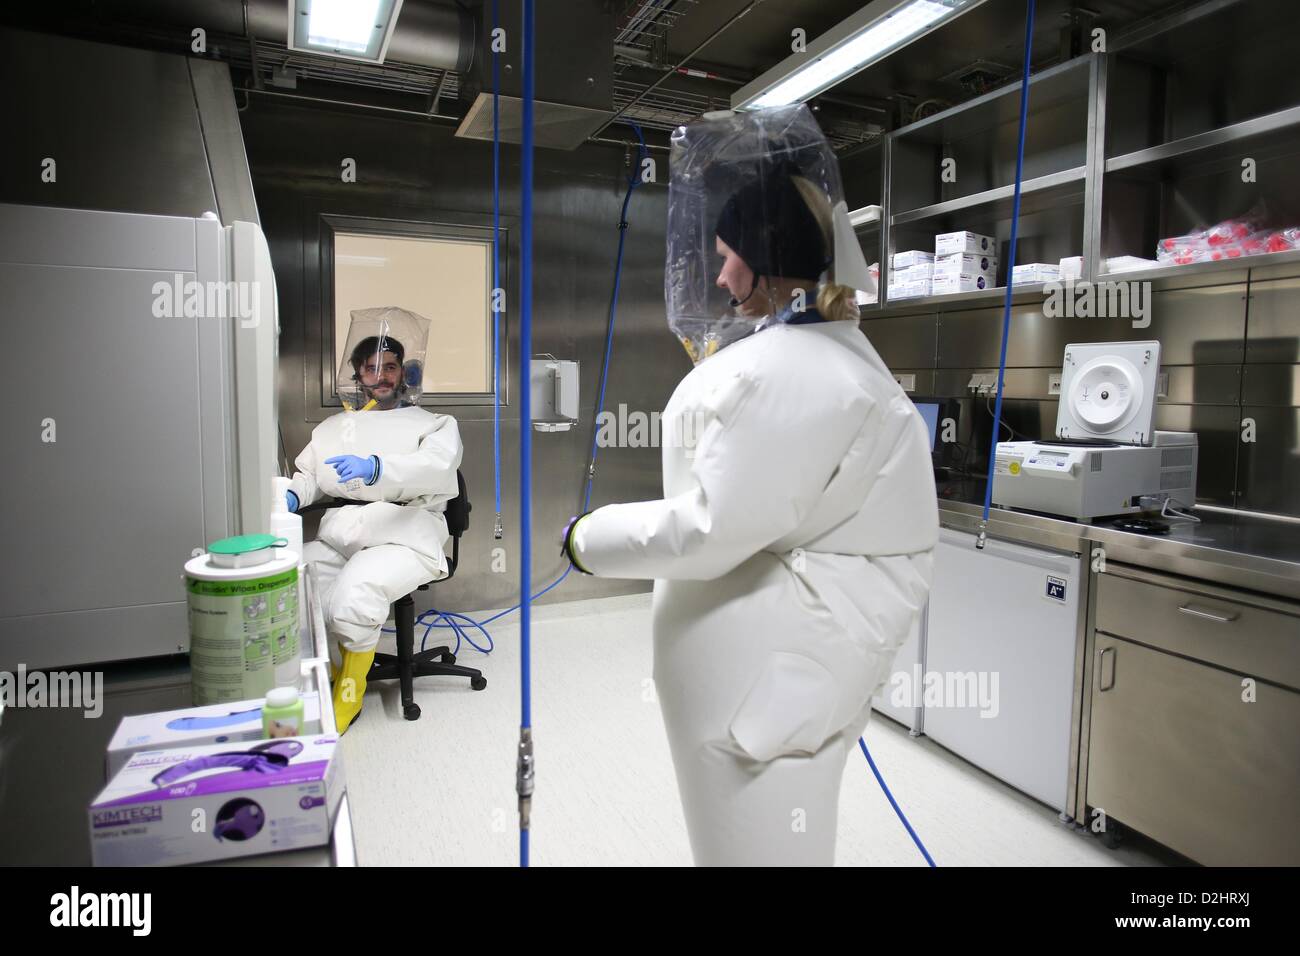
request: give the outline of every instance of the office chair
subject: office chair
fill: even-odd
[[[485,689],[488,683],[481,671],[456,664],[456,658],[448,646],[440,646],[418,653],[414,652],[414,591],[400,598],[391,605],[396,631],[397,655],[376,653],[366,681],[400,680],[403,715],[407,720],[417,720],[422,712],[413,699],[413,679],[424,676],[458,676],[470,678],[470,687],[476,691]],[[459,556],[459,542],[469,525],[469,514],[472,509],[463,474],[457,469],[458,495],[448,502],[444,513],[452,543],[452,550],[448,558],[448,574],[436,583],[449,580],[456,572]],[[298,514],[367,503],[342,499],[330,499],[299,508]],[[427,583],[419,586],[418,591],[429,590]]]

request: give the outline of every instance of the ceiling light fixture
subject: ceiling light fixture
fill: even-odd
[[[794,54],[732,95],[732,108],[739,109],[762,108],[804,102],[895,52],[904,46],[984,2],[978,0],[876,0],[809,44],[804,52]]]
[[[402,6],[402,0],[287,0],[289,8],[288,48],[294,50],[359,61],[382,64]]]

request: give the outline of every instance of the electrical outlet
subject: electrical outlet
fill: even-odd
[[[1059,396],[1061,393],[1061,383],[1062,377],[1061,373],[1049,373],[1048,392],[1049,396]]]
[[[915,392],[916,386],[916,375],[913,373],[894,374],[895,379],[905,392]]]
[[[1157,398],[1168,398],[1169,376],[1169,372],[1159,372],[1157,378]]]

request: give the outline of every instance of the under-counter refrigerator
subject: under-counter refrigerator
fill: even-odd
[[[944,528],[936,548],[934,576],[927,615],[924,663],[923,730],[935,741],[993,775],[1060,811],[1065,809],[1081,591],[1086,581],[1082,556],[988,539],[982,551],[975,548],[975,535]]]

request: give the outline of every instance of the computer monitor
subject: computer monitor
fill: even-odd
[[[939,403],[935,401],[915,401],[914,403],[926,424],[929,433],[930,447],[934,450],[937,437],[940,407]]]
[[[936,469],[949,467],[952,463],[953,451],[956,441],[943,441],[945,425],[950,419],[954,427],[959,420],[960,402],[954,398],[931,396],[908,395],[925,421],[929,434],[933,464]]]

